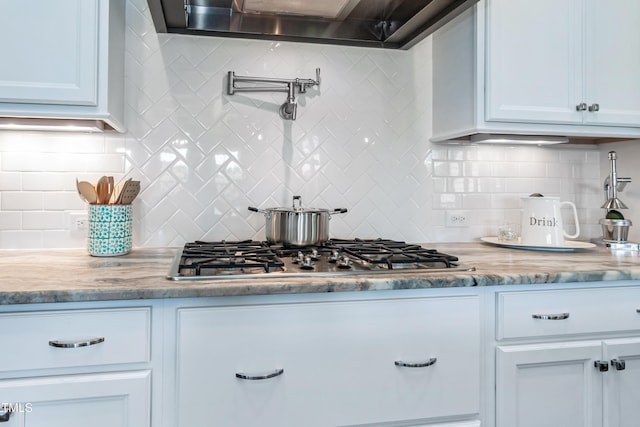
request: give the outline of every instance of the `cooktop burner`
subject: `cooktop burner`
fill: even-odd
[[[294,277],[313,276],[329,276],[402,272],[470,271],[474,269],[459,264],[457,257],[420,246],[399,241],[379,239],[355,239],[351,240],[333,239],[321,245],[296,248],[250,240],[242,241],[194,242],[186,243],[176,256],[168,276],[172,280],[210,280],[214,279]]]

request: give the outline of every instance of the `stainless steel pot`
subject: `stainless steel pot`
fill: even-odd
[[[249,211],[263,213],[266,219],[265,230],[267,241],[271,243],[279,243],[288,246],[305,246],[318,245],[324,243],[329,240],[329,221],[332,214],[346,213],[348,209],[340,208],[332,210],[326,209],[302,208],[301,203],[301,196],[293,196],[293,204],[291,208],[280,207],[261,210],[254,207],[249,207]]]

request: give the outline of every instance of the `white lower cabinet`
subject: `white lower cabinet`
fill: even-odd
[[[3,348],[0,352],[0,427],[149,427],[151,423],[151,307],[114,303],[97,307],[87,304],[52,304],[1,308],[0,319]]]
[[[4,427],[138,427],[150,425],[150,371],[126,372],[59,376],[4,380],[0,381],[0,400],[2,405],[0,419]]]
[[[528,427],[551,426],[574,427],[626,427],[637,426],[640,419],[640,335],[638,331],[640,327],[640,287],[613,287],[499,293],[497,297],[497,322],[498,340],[508,338],[511,342],[496,346],[496,427]]]
[[[507,346],[497,348],[497,382],[496,387],[497,427],[530,427],[551,426],[574,427],[597,427],[602,415],[601,403],[602,375],[594,365],[594,361],[601,359],[601,345],[597,341],[584,343]]]
[[[640,338],[564,343],[497,347],[497,427],[517,427],[552,426],[575,427],[626,427],[637,426],[640,415]]]
[[[603,390],[604,427],[636,427],[640,422],[640,338],[607,340],[603,344],[603,359],[611,361],[610,372],[603,376],[604,385]]]
[[[313,426],[345,426],[400,422],[416,425],[476,426],[478,421],[445,423],[447,417],[460,419],[479,415],[480,375],[480,310],[478,296],[318,302],[217,307],[183,307],[177,309],[176,399],[177,411],[174,425],[183,427],[226,426],[260,427]]]

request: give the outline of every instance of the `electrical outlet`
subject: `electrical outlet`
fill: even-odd
[[[451,227],[467,227],[469,220],[469,215],[468,211],[447,211],[446,216],[446,226]]]
[[[89,222],[87,213],[82,212],[80,213],[69,213],[69,227],[70,231],[84,231],[88,230]]]

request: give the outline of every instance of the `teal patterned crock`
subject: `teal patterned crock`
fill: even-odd
[[[88,251],[91,256],[117,256],[127,254],[132,248],[132,205],[89,205],[89,222]]]

